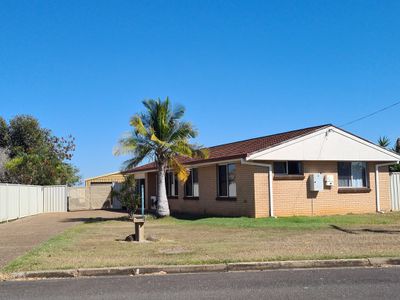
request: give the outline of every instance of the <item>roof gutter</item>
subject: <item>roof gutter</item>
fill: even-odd
[[[251,165],[255,166],[264,167],[268,168],[268,172],[269,174],[268,178],[269,194],[269,216],[271,217],[275,217],[274,212],[273,190],[272,183],[272,175],[273,177],[272,170],[272,164],[257,163],[246,161],[245,159],[241,159],[241,164],[247,165]]]
[[[381,211],[380,200],[380,194],[379,175],[379,168],[381,167],[394,165],[395,164],[400,162],[398,161],[396,162],[387,163],[377,164],[375,166],[375,179],[376,197],[376,211],[379,212],[383,212]]]

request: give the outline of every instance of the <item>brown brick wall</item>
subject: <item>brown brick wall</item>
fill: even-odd
[[[169,199],[170,208],[172,212],[212,215],[231,216],[268,216],[268,174],[266,168],[254,166],[244,165],[237,163],[237,195],[236,200],[217,200],[217,164],[198,168],[199,180],[199,200],[194,200],[184,199],[184,187],[181,182],[178,189],[178,199]],[[147,184],[149,196],[155,194],[155,173],[148,173],[147,178],[149,179]],[[257,194],[255,187],[257,185]]]
[[[369,184],[371,191],[367,193],[338,193],[337,162],[304,162],[304,180],[273,180],[273,188],[275,215],[280,216],[305,215],[325,215],[355,213],[372,213],[376,211],[375,182],[375,163],[368,163]],[[330,188],[325,187],[323,191],[319,192],[312,192],[308,191],[307,182],[309,175],[318,172],[334,175],[334,186]],[[380,168],[380,178],[381,210],[390,210],[389,187],[389,175],[387,166]]]
[[[379,188],[380,196],[380,200],[381,210],[386,211],[390,211],[391,209],[390,187],[390,178],[389,167],[380,167],[379,170],[379,180],[380,190]]]
[[[274,212],[276,216],[309,215],[322,215],[356,213],[372,213],[376,210],[375,187],[375,163],[368,163],[369,184],[371,191],[367,193],[343,194],[338,192],[337,162],[304,162],[304,180],[273,180]],[[169,199],[170,208],[172,212],[212,215],[232,216],[269,217],[269,199],[268,172],[267,168],[237,163],[237,199],[233,201],[224,201],[216,200],[217,192],[217,175],[216,164],[199,168],[199,200],[184,200],[183,183],[179,187],[179,195],[177,199]],[[310,174],[318,172],[334,175],[334,186],[330,188],[325,187],[323,191],[316,193],[308,191],[307,181]],[[389,178],[388,167],[380,167],[380,186],[381,210],[390,211]],[[147,198],[149,202],[150,195],[155,195],[156,184],[155,179],[155,173],[148,173],[146,178]]]

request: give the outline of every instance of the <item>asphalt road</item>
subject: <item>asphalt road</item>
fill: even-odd
[[[228,299],[360,299],[400,299],[400,268],[374,268],[335,269],[289,270],[253,272],[213,273],[194,274],[112,277],[44,280],[38,281],[26,281],[0,282],[0,299],[147,299]]]

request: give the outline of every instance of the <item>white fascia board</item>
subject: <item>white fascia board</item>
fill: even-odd
[[[276,146],[253,153],[248,156],[245,160],[263,160],[268,161],[279,160],[322,161],[367,161],[398,162],[400,159],[399,155],[374,144],[368,141],[333,126],[329,126],[316,131],[307,135],[296,138]]]

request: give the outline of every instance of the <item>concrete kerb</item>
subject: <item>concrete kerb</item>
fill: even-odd
[[[60,270],[38,271],[21,272],[9,274],[0,275],[0,280],[27,279],[58,278],[90,277],[99,276],[126,275],[174,274],[185,273],[225,272],[244,271],[259,271],[266,270],[289,269],[320,268],[364,267],[380,267],[400,265],[400,258],[364,258],[360,259],[342,259],[320,260],[281,261],[259,262],[233,263],[205,265],[179,265],[163,266],[123,267],[101,268],[93,268],[69,270]]]

